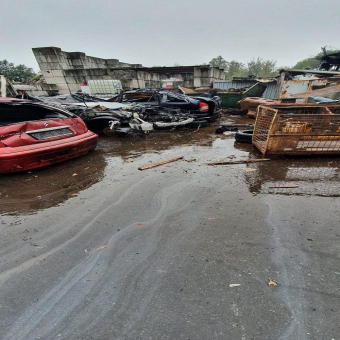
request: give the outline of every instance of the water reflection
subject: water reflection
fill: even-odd
[[[259,163],[255,165],[251,164],[250,167],[255,168],[257,171],[245,173],[245,179],[250,192],[256,194],[264,193],[292,195],[308,195],[315,196],[340,197],[339,174],[339,170],[340,160],[336,158],[320,157],[307,157],[297,158],[293,157],[283,159],[277,158],[267,162]],[[298,188],[269,188],[273,186],[285,186],[289,185],[298,185]]]
[[[71,197],[76,195],[81,191],[88,188],[99,181],[103,178],[106,161],[102,152],[98,151],[93,151],[86,155],[75,159],[48,167],[35,170],[28,172],[3,175],[0,178],[0,213],[3,214],[33,213],[41,209],[45,209],[59,204]]]
[[[200,130],[187,129],[171,131],[155,131],[147,135],[134,134],[130,136],[122,137],[101,137],[99,148],[104,151],[107,156],[112,156],[127,157],[134,154],[154,152],[160,152],[171,148],[188,145],[210,146],[212,143],[216,135],[212,134],[216,129],[216,125],[212,125]]]

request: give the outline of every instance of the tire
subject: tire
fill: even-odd
[[[247,111],[243,111],[240,109],[233,108],[229,109],[226,109],[228,110],[224,112],[224,113],[232,115],[246,115],[248,111],[246,110]]]
[[[102,133],[106,136],[113,136],[115,133],[115,131],[111,129],[109,128],[111,127],[105,127],[102,132],[104,132]]]
[[[192,121],[194,122],[190,123],[190,128],[200,128],[207,127],[209,124],[207,120],[203,120],[201,121],[195,120],[197,121]]]
[[[254,130],[243,130],[245,131],[240,131],[236,132],[235,137],[236,141],[246,143],[252,143],[253,131]]]
[[[215,133],[218,134],[223,134],[225,132],[236,132],[238,131],[238,127],[230,126],[226,125],[222,125],[220,128],[216,129]]]

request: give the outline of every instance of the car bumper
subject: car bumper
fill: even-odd
[[[83,155],[96,148],[98,136],[90,131],[88,131],[81,135],[63,139],[31,145],[16,147],[6,147],[0,148],[0,173],[6,173],[23,171],[50,165],[57,163]]]
[[[194,119],[199,121],[203,120],[212,121],[216,119],[221,116],[221,114],[222,110],[220,109],[217,110],[212,113],[214,114],[207,113],[209,114],[201,113],[198,111],[191,111],[191,115],[194,117],[196,118]]]

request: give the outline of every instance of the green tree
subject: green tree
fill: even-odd
[[[264,78],[274,76],[277,74],[276,65],[276,61],[272,60],[263,60],[263,59],[259,57],[256,59],[254,59],[249,62],[248,63],[248,75],[253,75],[255,76]]]
[[[332,53],[339,53],[340,51],[339,49],[336,49],[331,47],[323,46],[325,47],[321,47],[321,52],[318,53],[314,55],[299,61],[293,66],[293,68],[298,69],[317,69],[319,68],[321,63],[321,59],[324,55]]]
[[[248,72],[246,67],[243,63],[233,60],[229,62],[227,62],[226,72],[225,75],[226,79],[231,79],[234,77],[243,77],[247,76],[247,72]]]
[[[210,66],[213,67],[217,67],[225,69],[227,68],[227,61],[221,56],[217,56],[217,57],[212,59],[209,63]]]
[[[310,57],[305,59],[304,59],[296,63],[293,68],[296,69],[316,69],[318,68],[320,64],[320,60],[318,60],[314,57]]]
[[[5,58],[4,60],[0,61],[0,74],[3,75],[11,81],[21,82],[26,81],[30,79],[36,75],[32,68],[30,68],[22,64],[20,64],[16,66],[12,63],[8,62]]]

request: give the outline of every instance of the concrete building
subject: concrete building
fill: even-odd
[[[83,82],[96,79],[120,79],[124,88],[160,88],[165,84],[174,83],[188,88],[192,88],[204,86],[209,86],[213,81],[224,80],[224,71],[216,67],[209,67],[208,65],[194,66],[158,67],[147,68],[139,64],[130,64],[122,62],[117,59],[104,59],[88,56],[82,52],[66,52],[57,47],[41,47],[32,49],[44,78],[46,83],[55,89],[61,94],[78,91]]]

